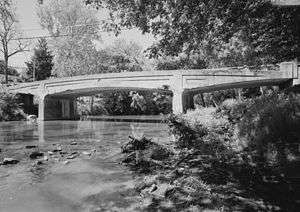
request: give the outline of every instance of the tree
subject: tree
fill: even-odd
[[[277,62],[293,59],[300,56],[300,27],[298,26],[300,21],[300,7],[280,7],[272,5],[270,0],[251,0],[247,1],[241,0],[213,0],[209,1],[203,0],[179,0],[175,1],[163,0],[155,0],[151,1],[141,0],[87,0],[86,3],[97,3],[97,7],[107,7],[111,12],[111,21],[116,25],[123,27],[137,27],[145,33],[150,32],[159,39],[158,43],[150,48],[150,52],[152,56],[165,55],[169,55],[173,56],[183,52],[187,54],[192,54],[196,53],[202,55],[206,60],[209,66],[228,65],[253,64],[271,62]]]
[[[36,48],[34,50],[34,54],[29,62],[26,62],[27,68],[27,75],[31,78],[29,79],[39,80],[43,80],[51,76],[51,72],[53,65],[53,61],[52,63],[53,57],[48,48],[46,39],[42,38],[38,40],[38,44]]]
[[[145,57],[141,46],[140,46],[136,43],[132,41],[128,42],[126,40],[122,39],[117,39],[112,44],[100,51],[100,54],[104,55],[107,57],[102,59],[106,64],[107,65],[110,72],[133,71],[141,71],[150,69],[149,66],[149,61],[150,60]]]
[[[97,57],[98,55],[93,41],[101,39],[98,33],[99,29],[99,22],[96,16],[96,10],[89,6],[87,6],[80,0],[48,0],[39,6],[38,15],[39,16],[41,25],[48,30],[53,37],[50,42],[54,58],[53,75],[60,77],[67,76],[71,76],[96,73],[100,71],[101,65]]]
[[[12,67],[8,67],[7,75],[8,73],[8,75],[19,76],[19,74],[16,69],[15,69]],[[2,60],[0,60],[0,74],[5,74],[5,62]]]
[[[17,39],[20,38],[20,33],[18,33],[17,27],[16,25],[18,21],[17,21],[15,13],[15,8],[12,0],[4,0],[0,2],[0,42],[1,46],[0,51],[2,52],[4,60],[5,80],[6,85],[8,82],[8,74],[9,70],[8,65],[9,58],[18,53],[25,51],[26,45],[19,40]]]
[[[168,70],[187,69],[202,69],[207,67],[207,65],[205,61],[200,55],[196,54],[192,55],[188,55],[184,53],[182,53],[177,56],[166,56],[164,55],[157,58],[156,57],[155,64],[155,68],[158,70]]]

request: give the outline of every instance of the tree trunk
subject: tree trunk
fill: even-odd
[[[5,84],[8,84],[8,57],[5,53],[4,58],[4,64],[5,78]]]
[[[204,98],[203,93],[200,93],[201,100],[204,108],[205,106],[206,108],[206,104]]]
[[[94,98],[94,97],[95,96],[91,96],[90,107],[90,112],[92,116],[94,112],[93,110]]]
[[[242,99],[242,89],[241,88],[237,88],[236,90],[235,88],[236,98],[237,100],[241,101]]]

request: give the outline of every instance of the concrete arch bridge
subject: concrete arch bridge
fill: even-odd
[[[180,113],[185,111],[193,106],[193,100],[192,96],[198,93],[234,88],[254,87],[271,85],[294,86],[300,84],[300,72],[297,62],[284,62],[274,66],[267,66],[258,68],[240,67],[232,67],[212,69],[192,70],[155,71],[112,73],[80,76],[52,79],[28,83],[24,83],[14,86],[8,88],[10,92],[22,94],[24,98],[24,103],[27,108],[33,107],[33,96],[37,96],[39,100],[38,115],[39,120],[72,119],[76,119],[76,106],[75,101],[77,97],[93,95],[105,90],[164,90],[167,88],[169,92],[173,92],[173,103],[172,107],[174,113]]]

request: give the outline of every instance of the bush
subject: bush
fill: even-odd
[[[194,111],[188,111],[188,113],[183,115],[177,115],[171,114],[167,119],[167,123],[171,129],[171,133],[175,135],[176,139],[176,143],[177,147],[182,148],[192,148],[196,149],[200,151],[204,154],[210,154],[219,157],[218,154],[226,154],[230,152],[231,147],[231,140],[233,129],[227,119],[222,117],[218,117],[216,113],[216,108],[205,108],[201,109],[198,109]]]
[[[299,156],[298,147],[300,139],[300,124],[298,115],[299,101],[295,97],[271,92],[266,95],[242,100],[227,99],[217,108],[204,108],[178,115],[170,114],[166,121],[170,128],[171,132],[175,136],[174,155],[167,160],[169,173],[162,169],[160,176],[148,190],[153,197],[150,207],[164,210],[167,206],[169,210],[177,209],[190,211],[191,206],[195,206],[197,210],[212,209],[220,209],[228,211],[297,211],[299,193],[297,189],[298,181],[293,179],[299,175]]]
[[[300,119],[296,115],[296,109],[295,105],[297,100],[287,95],[283,94],[274,93],[267,96],[263,96],[249,100],[243,104],[243,111],[241,112],[240,107],[233,107],[231,113],[238,113],[235,111],[240,111],[239,114],[243,114],[236,126],[237,130],[237,136],[242,140],[247,141],[246,145],[248,153],[249,151],[256,162],[261,162],[278,166],[284,167],[288,159],[288,153],[296,153],[300,138]]]
[[[0,95],[0,121],[11,121],[20,120],[24,118],[24,113],[21,108],[21,104],[19,103],[17,95],[10,94],[6,92],[1,92]]]
[[[171,96],[162,92],[156,92],[142,91],[136,92],[130,91],[107,91],[100,94],[93,96],[93,103],[91,102],[91,98],[84,97],[78,98],[78,108],[79,114],[84,115],[150,115],[167,114],[172,111],[172,100]]]

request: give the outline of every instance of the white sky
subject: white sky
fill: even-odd
[[[23,37],[42,36],[47,35],[47,31],[42,29],[39,23],[38,18],[36,14],[37,0],[15,0],[17,4],[17,9],[16,13],[18,17],[19,21],[20,29],[23,33]],[[137,28],[132,30],[127,30],[123,32],[117,37],[125,39],[129,41],[133,41],[145,48],[149,47],[154,41],[153,36],[149,35],[143,35]],[[29,60],[32,54],[31,50],[30,52],[25,52],[17,54],[11,57],[9,61],[9,65],[17,67],[25,67],[25,62]],[[98,46],[102,46],[108,45],[113,42],[117,38],[112,34],[102,33],[102,42]],[[36,40],[31,40],[31,48],[35,47]],[[99,12],[99,17],[105,15]]]

